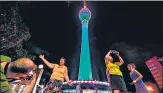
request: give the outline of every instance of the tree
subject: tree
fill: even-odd
[[[14,47],[18,45],[24,41],[26,41],[31,37],[29,31],[29,29],[22,20],[20,14],[19,16],[18,4],[17,2],[15,6],[10,9],[12,10],[4,9],[4,12],[1,14],[3,18],[3,22],[1,22],[2,24],[0,26],[0,40],[1,44],[0,47],[0,51],[1,51]]]
[[[10,3],[9,6],[11,9],[12,10],[4,9],[3,8],[3,12],[0,12],[1,18],[4,20],[1,22],[0,29],[0,43],[1,41],[0,47],[0,51],[3,52],[7,52],[6,54],[10,55],[12,59],[16,59],[24,57],[26,57],[34,60],[36,57],[36,56],[29,54],[27,49],[23,48],[23,42],[29,41],[28,40],[31,36],[30,37],[29,29],[22,20],[20,14],[19,16],[18,2],[15,3],[17,4],[13,3],[15,4],[11,3],[15,6],[12,6]]]
[[[29,58],[33,60],[35,60],[36,56],[28,53],[28,50],[27,50],[23,48],[23,44],[20,44],[16,46],[15,49],[15,54],[11,55],[12,60],[13,59],[17,59],[25,57],[25,58]]]

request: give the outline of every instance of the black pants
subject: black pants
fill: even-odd
[[[124,80],[122,76],[116,75],[110,75],[110,79],[111,87],[112,91],[116,90],[120,90],[121,92],[122,93],[128,93],[127,90],[127,88]]]

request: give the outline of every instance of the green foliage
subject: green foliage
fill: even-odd
[[[30,37],[29,28],[26,26],[21,17],[19,14],[19,12],[18,3],[13,3],[13,5],[8,6],[12,9],[9,9],[11,10],[5,9],[3,16],[4,24],[1,24],[0,27],[0,31],[4,31],[3,32],[1,36],[2,40],[1,41],[0,51],[2,52],[3,50],[3,54],[4,54],[11,57],[12,60],[14,60],[25,57],[28,58],[29,58],[33,60],[37,57],[28,53],[28,49],[27,51],[24,47],[23,49],[23,42],[28,40]]]
[[[25,58],[23,57],[28,58],[34,60],[35,60],[36,56],[28,53],[29,52],[25,49],[24,49],[22,44],[20,44],[16,46],[15,49],[15,55],[12,55],[12,59],[14,59]]]
[[[7,56],[3,55],[0,55],[0,62],[10,62],[11,60],[11,58]]]

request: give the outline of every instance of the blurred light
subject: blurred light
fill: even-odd
[[[44,67],[41,63],[38,67],[38,68],[42,69]]]
[[[150,92],[154,90],[152,86],[147,86],[147,88]]]
[[[87,84],[94,84],[101,85],[110,86],[110,84],[106,82],[98,81],[85,81],[81,80],[83,81],[77,80],[79,81],[73,81],[73,84],[80,84],[78,83],[84,84],[82,83]],[[66,83],[68,82],[63,82],[64,85],[68,84]]]
[[[149,82],[147,82],[145,83],[148,90],[149,91],[152,93],[160,93],[157,91],[159,91],[157,86],[153,83]]]

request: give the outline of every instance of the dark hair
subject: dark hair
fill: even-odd
[[[59,58],[61,59],[65,59],[64,60],[66,63],[66,59],[63,57]]]
[[[112,57],[112,63],[120,62],[119,61],[119,59],[117,55],[112,53],[112,54],[109,55]]]
[[[10,68],[11,72],[16,73],[23,73],[24,74],[28,72],[28,69],[24,67],[11,66],[11,70]]]

